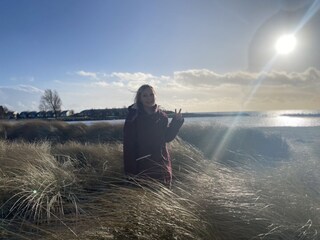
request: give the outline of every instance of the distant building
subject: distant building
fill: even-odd
[[[55,118],[55,115],[53,111],[47,111],[45,115],[46,118]]]
[[[60,117],[67,117],[73,115],[73,111],[69,110],[64,110],[66,111],[62,111],[60,114]]]
[[[36,118],[37,116],[37,112],[36,111],[32,111],[27,113],[27,118],[32,119]]]
[[[28,117],[28,113],[30,112],[26,111],[22,111],[24,112],[19,113],[17,117],[20,119],[27,119]]]
[[[96,119],[108,119],[121,118],[125,117],[127,113],[127,109],[119,108],[114,108],[112,109],[96,109],[84,110],[77,114],[76,116],[87,118]]]
[[[39,118],[46,118],[46,111],[42,111],[38,112],[36,117]]]

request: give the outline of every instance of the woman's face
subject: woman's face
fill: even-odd
[[[155,104],[155,95],[154,91],[150,88],[146,88],[146,89],[142,91],[141,95],[140,100],[144,107],[153,107]]]

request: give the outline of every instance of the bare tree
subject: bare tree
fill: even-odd
[[[46,89],[40,100],[40,104],[39,107],[40,111],[53,111],[53,112],[56,118],[57,116],[57,112],[62,110],[61,109],[62,102],[56,90],[52,91],[51,89]]]

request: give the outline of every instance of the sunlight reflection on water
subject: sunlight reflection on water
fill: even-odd
[[[303,126],[307,127],[316,126],[320,126],[320,117],[288,117],[290,116],[260,117],[240,116],[238,117],[209,117],[201,118],[203,117],[190,118],[186,118],[186,123],[200,123],[205,125],[208,124],[215,124],[227,126],[240,127],[298,127]]]
[[[277,126],[290,126],[294,127],[305,126],[317,126],[317,124],[320,125],[319,123],[319,118],[315,118],[297,117],[281,116],[274,118],[274,125]],[[316,121],[317,119],[318,121]]]

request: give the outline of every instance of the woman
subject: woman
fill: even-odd
[[[155,102],[155,92],[152,86],[148,85],[142,85],[137,91],[134,104],[129,107],[129,111],[124,126],[124,141],[123,145],[124,157],[124,168],[126,176],[133,176],[150,178],[158,180],[167,185],[171,185],[172,176],[171,161],[166,144],[175,138],[184,121],[180,109],[178,113],[175,110],[175,115],[168,126],[168,118],[164,112],[160,110],[158,106]]]

